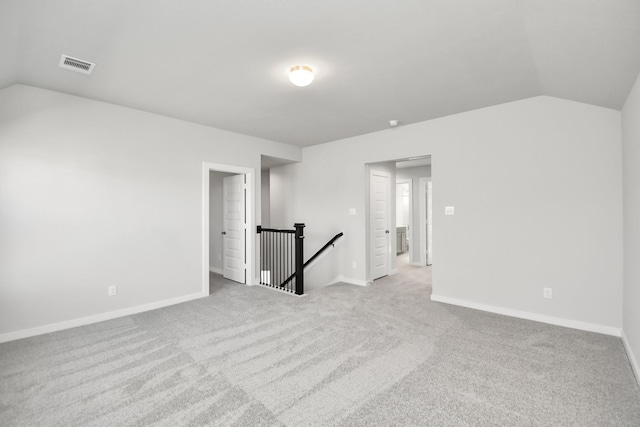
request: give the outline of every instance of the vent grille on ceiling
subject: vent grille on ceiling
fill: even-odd
[[[86,61],[71,57],[67,55],[62,55],[60,60],[59,67],[89,75],[91,74],[96,64]]]

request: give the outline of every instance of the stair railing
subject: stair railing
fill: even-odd
[[[303,230],[306,224],[296,223],[293,230],[282,230],[258,227],[257,232],[261,234],[260,251],[261,259],[260,263],[261,269],[260,284],[300,295],[304,294],[304,269],[309,266],[324,252],[330,247],[334,247],[337,240],[343,236],[342,232],[338,233],[304,263]]]
[[[295,223],[294,230],[265,228],[258,226],[257,231],[260,236],[260,284],[266,286],[301,295],[304,293],[303,256],[304,223]]]

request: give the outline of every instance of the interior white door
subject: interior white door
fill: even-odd
[[[390,176],[387,172],[371,170],[370,177],[370,217],[372,280],[385,276],[389,274],[390,254],[389,244],[390,228],[389,224],[390,214]]]
[[[427,183],[427,244],[427,265],[432,265],[432,245],[432,224],[433,220],[432,201],[432,180]]]
[[[246,238],[246,219],[245,208],[246,202],[245,179],[245,175],[234,175],[223,178],[223,277],[244,284],[246,281],[245,248]]]

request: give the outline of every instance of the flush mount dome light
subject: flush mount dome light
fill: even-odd
[[[297,86],[302,87],[309,85],[313,81],[314,77],[313,70],[308,66],[303,65],[293,66],[290,70],[289,78],[292,83]]]

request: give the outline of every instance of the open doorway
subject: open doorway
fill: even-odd
[[[396,216],[395,232],[396,244],[396,255],[398,258],[398,264],[401,262],[408,262],[413,258],[414,246],[411,236],[414,226],[414,216],[412,210],[414,202],[413,199],[413,179],[401,178],[396,173]]]
[[[366,205],[368,210],[366,239],[367,245],[367,282],[372,283],[381,277],[392,276],[397,273],[406,274],[408,270],[412,270],[412,274],[417,274],[416,268],[427,268],[422,276],[431,280],[430,259],[433,251],[432,246],[431,220],[428,214],[432,210],[428,191],[431,187],[431,155],[369,164],[366,165],[367,182]]]
[[[398,242],[397,256],[401,258],[397,261],[416,266],[428,266],[432,247],[428,242],[432,241],[430,210],[431,206],[429,195],[431,187],[431,156],[396,161],[396,230]]]
[[[253,169],[219,164],[203,163],[203,277],[202,292],[210,295],[212,276],[218,275],[227,280],[250,285],[253,274],[253,252],[255,245],[252,230],[256,225],[253,217],[254,195],[254,179],[255,174]]]

